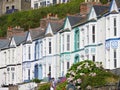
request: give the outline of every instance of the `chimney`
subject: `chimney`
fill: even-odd
[[[90,10],[90,9],[92,6],[92,4],[90,3],[82,3],[80,6],[80,15],[85,16],[87,15],[85,14],[88,14]]]
[[[58,15],[57,14],[53,14],[49,13],[48,15],[47,13],[47,17],[40,20],[40,26],[43,30],[44,29],[47,27],[48,23],[48,22],[57,21],[58,21]]]

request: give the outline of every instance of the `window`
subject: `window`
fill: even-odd
[[[36,3],[35,5],[34,3],[34,8],[38,8],[38,3]]]
[[[76,30],[75,33],[75,50],[79,49],[79,30]]]
[[[7,64],[7,56],[6,52],[4,52],[5,64]]]
[[[95,26],[93,24],[92,29],[92,42],[95,43]]]
[[[30,80],[30,69],[28,69],[28,80]]]
[[[73,62],[78,63],[79,61],[79,56],[77,56],[79,55],[75,56],[75,61]]]
[[[11,71],[15,71],[15,68],[13,67],[12,66]]]
[[[7,3],[9,0],[6,0]]]
[[[9,6],[7,6],[6,9],[6,11],[9,10]]]
[[[95,62],[95,55],[93,55],[92,58],[93,62]]]
[[[116,50],[114,50],[114,66],[116,69],[117,65],[117,57]]]
[[[15,6],[13,4],[12,9],[15,9]]]
[[[12,72],[12,80],[14,80],[14,72]]]
[[[51,43],[51,39],[49,42],[49,54],[51,54],[51,47],[52,49]]]
[[[28,59],[31,59],[31,49],[29,45],[28,50]]]
[[[49,73],[51,77],[51,65],[49,65]]]
[[[40,47],[41,51],[40,49],[41,53],[40,51],[41,54],[40,54],[42,58],[43,52],[43,45],[41,41],[41,49]]]
[[[118,35],[117,34],[116,22],[116,18],[114,18],[114,36]]]
[[[56,4],[57,3],[56,0],[53,0],[53,4]]]
[[[12,50],[12,60],[14,63],[14,50]]]
[[[35,44],[35,59],[38,59],[39,57],[39,43],[37,41]]]
[[[62,50],[64,53],[64,35],[62,35]]]
[[[87,44],[89,44],[89,26],[87,26]]]
[[[70,35],[67,35],[67,50],[70,50]]]
[[[67,61],[67,71],[69,69],[70,65],[69,61],[68,63]]]

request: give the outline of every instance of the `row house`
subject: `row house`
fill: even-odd
[[[29,31],[23,32],[22,31],[23,34],[18,35],[14,34],[8,39],[0,39],[0,58],[1,56],[0,62],[1,60],[0,67],[0,86],[5,85],[16,84],[24,82],[28,82],[34,78],[43,79],[45,80],[48,75],[48,74],[52,77],[57,78],[65,75],[72,64],[85,60],[91,60],[95,62],[101,62],[104,68],[107,69],[113,69],[120,68],[120,63],[119,59],[120,49],[119,45],[120,39],[119,27],[120,19],[119,9],[120,5],[118,0],[112,0],[110,5],[102,5],[98,4],[96,5],[94,4],[90,9],[89,13],[88,13],[84,15],[78,14],[73,16],[71,15],[68,16],[64,19],[60,20],[54,15],[56,17],[51,17],[51,13],[47,18],[42,19],[40,23],[40,27],[33,29],[29,29]]]
[[[112,0],[110,6],[95,5],[92,6],[89,13],[86,15],[81,15],[84,17],[70,16],[66,17],[66,18],[63,29],[60,32],[61,44],[60,42],[61,49],[60,53],[61,61],[61,75],[64,76],[69,68],[73,63],[76,63],[85,60],[91,60],[95,62],[101,62],[104,68],[107,69],[115,69],[120,67],[120,63],[119,58],[120,60],[119,53],[119,39],[120,35],[118,30],[119,30],[120,15],[119,12],[119,1],[117,0]]]
[[[70,0],[31,0],[31,8],[36,9],[42,7],[44,7],[57,4],[64,3],[66,3]]]

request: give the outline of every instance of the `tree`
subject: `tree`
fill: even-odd
[[[101,0],[99,1],[103,4],[107,4],[108,2],[108,0]]]

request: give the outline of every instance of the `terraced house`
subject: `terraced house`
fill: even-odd
[[[57,19],[57,15],[49,15],[45,18],[41,19],[40,25],[41,26],[35,29],[30,29],[29,31],[25,32],[21,30],[14,32],[14,30],[9,29],[8,37],[10,39],[0,39],[0,58],[1,56],[0,63],[0,85],[19,84],[17,83],[28,82],[35,78],[41,79],[45,79],[49,73],[50,74],[52,78],[53,77],[57,78],[65,75],[67,71],[70,67],[73,64],[87,59],[96,62],[100,62],[102,63],[104,68],[107,69],[111,69],[109,70],[120,68],[120,55],[119,57],[120,51],[120,46],[119,48],[120,40],[120,31],[119,33],[120,24],[119,26],[120,20],[120,4],[119,0],[112,0],[110,4],[106,5],[96,4],[92,4],[90,9],[86,9],[88,13],[85,13],[81,11],[80,14],[66,16],[66,18],[61,20]],[[18,27],[15,28],[19,29]],[[89,5],[84,5],[87,6]]]

